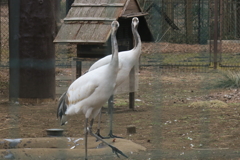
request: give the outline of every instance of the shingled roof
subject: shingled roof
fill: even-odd
[[[136,16],[143,16],[147,13],[142,13],[137,1],[135,0],[75,0],[72,6],[67,15],[64,19],[64,22],[61,27],[54,41],[55,42],[65,42],[83,44],[101,44],[105,43],[108,39],[110,35],[111,29],[110,23],[114,20],[116,20],[120,17],[125,18],[130,18]]]

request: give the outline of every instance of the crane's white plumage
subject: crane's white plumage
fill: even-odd
[[[94,136],[99,140],[111,147],[113,151],[116,155],[120,154],[126,157],[128,157],[115,147],[106,142],[98,136],[92,132],[92,127],[94,118],[98,115],[102,106],[109,98],[113,93],[115,87],[117,74],[119,69],[118,64],[119,64],[118,55],[118,46],[116,38],[116,34],[119,24],[117,21],[113,21],[111,25],[112,27],[111,41],[112,45],[112,53],[113,55],[109,63],[105,65],[85,74],[77,79],[71,84],[66,93],[63,94],[60,98],[57,115],[61,119],[61,123],[64,124],[66,123],[66,117],[70,115],[82,113],[84,114],[86,119],[85,126],[86,133],[85,134],[85,160],[87,160],[87,134],[89,133]],[[88,126],[88,122],[89,118],[91,120],[89,128]]]
[[[96,117],[100,110],[102,106],[108,99],[112,94],[115,86],[115,82],[118,69],[118,66],[114,67],[115,63],[114,65],[110,64],[103,66],[91,72],[89,72],[80,77],[73,82],[70,86],[67,91],[66,96],[65,96],[61,98],[65,98],[66,110],[63,114],[62,116],[77,114],[82,113],[84,114],[86,118],[90,118],[91,119]],[[66,119],[60,119],[62,120],[62,124],[64,124]],[[62,117],[59,114],[60,118]]]
[[[118,90],[122,92],[119,93],[125,93],[123,92],[120,90],[122,90],[123,84],[124,86],[129,79],[129,74],[131,70],[134,66],[138,64],[139,58],[141,54],[141,39],[139,34],[137,30],[139,22],[138,18],[136,17],[135,16],[132,20],[132,22],[131,26],[134,39],[134,48],[130,50],[126,51],[119,52],[119,71],[117,75],[115,88],[114,89],[114,94],[118,94]],[[111,60],[112,55],[109,55],[99,60],[92,65],[89,69],[91,72],[100,67],[109,63]],[[109,136],[115,138],[113,137],[118,137],[112,134],[112,109],[110,109],[110,131]],[[100,124],[101,114],[100,112],[99,118],[97,134],[100,136]],[[129,86],[124,87],[124,88],[128,87],[129,89]],[[110,106],[109,106],[110,108],[112,107]]]
[[[134,48],[130,50],[126,51],[119,52],[119,70],[116,81],[115,92],[116,94],[117,87],[121,85],[123,82],[129,78],[129,74],[131,70],[138,62],[139,58],[141,54],[141,40],[140,36],[137,31],[137,26],[138,28],[139,21],[137,17],[134,17],[132,20],[132,31],[135,43]],[[112,55],[109,55],[95,62],[89,69],[89,71],[92,71],[104,65],[108,64],[111,60]]]
[[[113,55],[110,62],[106,65],[102,66],[98,68],[93,71],[87,73],[77,79],[71,84],[66,93],[60,99],[58,110],[58,115],[61,119],[63,124],[66,122],[62,121],[65,120],[62,116],[71,115],[80,113],[84,114],[86,118],[90,118],[91,119],[96,117],[99,111],[102,106],[108,99],[112,95],[115,85],[117,75],[118,71],[118,48],[116,40],[116,36],[112,35],[113,51]],[[116,34],[119,25],[117,21],[112,22],[112,34]]]

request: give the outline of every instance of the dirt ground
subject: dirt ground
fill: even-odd
[[[123,137],[147,148],[147,151],[134,154],[128,159],[230,159],[238,159],[240,145],[239,141],[240,135],[239,127],[240,117],[240,100],[239,91],[235,89],[214,89],[212,86],[219,77],[219,74],[210,70],[206,73],[199,73],[175,71],[166,69],[152,68],[141,68],[139,75],[139,90],[135,96],[135,110],[128,109],[128,94],[119,95],[115,96],[114,123],[114,134]],[[60,126],[59,121],[56,116],[57,104],[57,100],[38,104],[24,104],[8,103],[6,91],[1,90],[0,117],[0,138],[26,138],[47,137],[45,129],[54,128],[61,128],[65,129],[64,136],[69,137],[83,137],[84,116],[77,115],[70,118],[69,123],[65,126]],[[109,130],[108,126],[109,122],[106,105],[103,110],[103,114],[101,124],[102,132],[103,137],[107,135]],[[204,105],[190,105],[194,102],[201,101],[209,101],[212,100],[220,100],[228,105],[224,107],[219,105],[212,106]],[[135,125],[137,134],[127,134],[127,125]],[[56,74],[69,74],[67,70],[61,69]],[[96,130],[97,123],[96,120],[92,130]]]

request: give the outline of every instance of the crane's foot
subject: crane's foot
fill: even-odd
[[[102,139],[109,139],[111,137],[105,137],[101,136],[100,131],[100,129],[97,129],[97,132],[95,134]],[[96,143],[98,140],[99,139],[96,139]]]
[[[118,137],[120,136],[113,135],[112,131],[111,129],[108,135],[108,137],[105,137],[101,136],[100,131],[98,128],[97,131],[95,134],[101,138],[104,139],[117,138],[124,138],[122,137]],[[98,140],[99,139],[96,139],[96,143]]]
[[[124,138],[122,137],[121,137],[113,135],[112,130],[110,130],[109,135],[108,133],[109,138]]]
[[[127,156],[121,151],[117,148],[112,146],[113,145],[108,146],[112,148],[112,152],[116,154],[118,158],[120,158],[119,154],[125,157],[126,158],[128,158],[128,156]]]
[[[117,148],[113,146],[99,137],[97,136],[99,135],[94,134],[91,129],[91,127],[87,127],[87,131],[93,136],[97,138],[97,139],[101,141],[107,145],[112,149],[112,152],[116,154],[119,159],[121,157],[118,155],[121,155],[127,158],[128,158],[124,153]]]

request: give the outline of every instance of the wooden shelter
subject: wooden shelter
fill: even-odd
[[[59,43],[76,43],[78,46],[78,57],[87,58],[99,58],[104,56],[108,54],[106,50],[111,31],[110,23],[114,20],[118,20],[120,24],[117,36],[120,50],[126,50],[131,48],[133,43],[131,29],[131,21],[132,17],[139,17],[140,21],[139,30],[140,35],[143,41],[152,41],[152,36],[148,28],[145,20],[143,16],[147,14],[142,12],[137,1],[135,0],[102,0],[101,2],[97,2],[94,0],[75,0],[72,6],[67,15],[64,19],[64,22],[61,27],[54,41],[54,42]]]
[[[103,0],[99,1],[93,0],[75,0],[70,9],[54,41],[56,43],[75,43],[77,46],[77,77],[81,75],[81,61],[83,61],[87,58],[101,58],[107,55],[111,54],[111,46],[110,39],[111,29],[111,25],[110,25],[113,20],[118,20],[120,24],[117,34],[118,43],[119,47],[119,51],[128,50],[133,47],[133,37],[131,29],[131,22],[133,17],[138,17],[140,22],[138,30],[141,37],[142,41],[152,41],[152,36],[149,29],[144,17],[148,13],[143,13],[137,1],[138,0]]]

